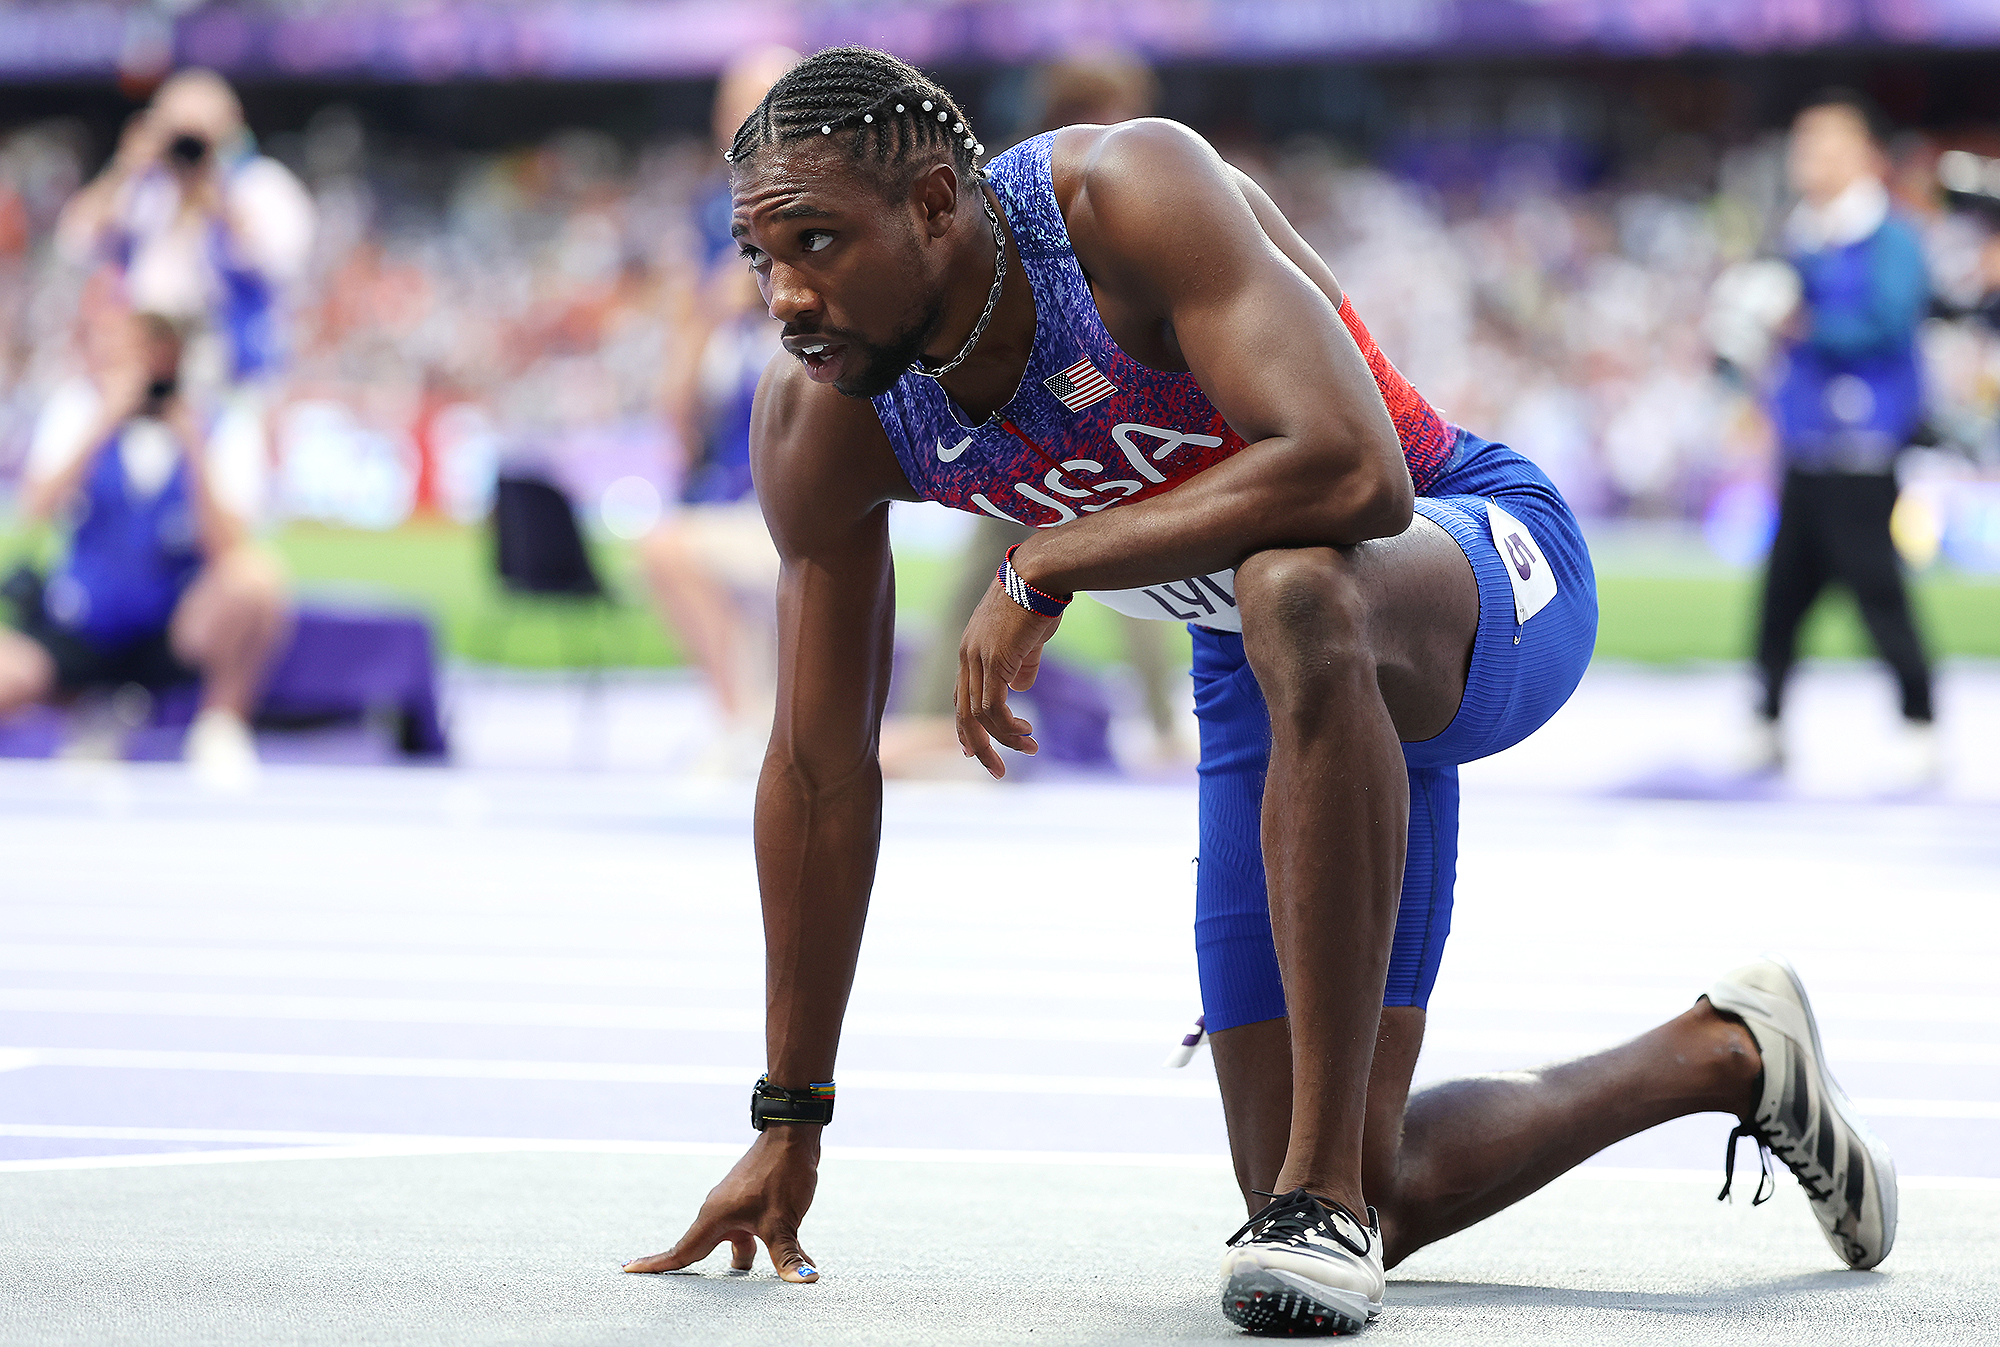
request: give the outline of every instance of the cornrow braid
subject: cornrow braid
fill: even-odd
[[[943,88],[908,64],[885,53],[860,46],[826,49],[790,68],[738,129],[724,158],[741,168],[765,145],[845,134],[854,158],[886,167],[908,165],[919,156],[943,150],[968,183],[980,176],[978,160],[985,153],[964,112]]]

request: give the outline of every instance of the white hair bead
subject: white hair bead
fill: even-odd
[[[905,112],[905,105],[900,103],[896,104],[896,112],[901,113]]]
[[[932,100],[925,100],[922,104],[922,109],[927,112],[932,110],[934,106]]]
[[[939,111],[937,117],[940,122],[943,122],[947,120],[948,116],[947,112]]]
[[[975,139],[969,135],[964,142],[965,147],[972,148],[975,146]]]
[[[830,125],[822,125],[822,134],[830,134],[831,129]]]
[[[961,122],[954,122],[952,128],[954,134],[963,132],[965,125]]]
[[[863,119],[865,124],[872,124],[873,118],[872,114],[865,114]]]

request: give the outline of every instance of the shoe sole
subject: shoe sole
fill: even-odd
[[[1223,1313],[1231,1322],[1255,1335],[1339,1335],[1359,1332],[1383,1308],[1380,1302],[1370,1302],[1360,1295],[1313,1283],[1308,1279],[1270,1268],[1252,1267],[1232,1273],[1220,1296]]]
[[[1785,974],[1790,983],[1804,1017],[1814,1061],[1814,1067],[1825,1098],[1842,1123],[1862,1144],[1869,1154],[1875,1184],[1882,1210],[1883,1243],[1879,1254],[1868,1263],[1849,1263],[1856,1270],[1867,1270],[1878,1265],[1889,1255],[1895,1242],[1898,1213],[1898,1183],[1893,1159],[1886,1147],[1861,1120],[1850,1101],[1828,1071],[1820,1034],[1810,1000],[1796,971],[1785,959],[1767,955]],[[1838,1253],[1846,1260],[1846,1251],[1836,1249]]]

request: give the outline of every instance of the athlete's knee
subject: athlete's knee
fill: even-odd
[[[1374,658],[1368,644],[1368,599],[1349,552],[1328,548],[1270,550],[1252,555],[1236,571],[1236,593],[1244,624],[1245,653],[1274,714],[1292,707],[1319,706],[1341,685],[1373,686]]]
[[[22,706],[47,699],[54,690],[56,674],[53,662],[39,644],[12,632],[0,631],[0,713],[9,712]]]

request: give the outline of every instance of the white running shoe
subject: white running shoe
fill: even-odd
[[[1934,724],[1906,720],[1902,727],[1885,782],[1891,793],[1912,794],[1935,789],[1944,783],[1946,767],[1942,746]]]
[[[258,779],[260,764],[252,731],[242,718],[232,711],[219,707],[209,707],[199,713],[189,728],[184,742],[183,755],[193,777],[208,788],[227,793],[238,793],[251,789]]]
[[[1874,1268],[1890,1253],[1896,1233],[1898,1194],[1895,1166],[1886,1146],[1868,1130],[1826,1068],[1820,1038],[1808,999],[1795,971],[1782,960],[1766,959],[1727,973],[1706,994],[1713,1008],[1741,1019],[1762,1054],[1757,1106],[1750,1122],[1730,1133],[1727,1176],[1721,1198],[1731,1190],[1737,1141],[1746,1136],[1757,1142],[1765,1171],[1752,1205],[1768,1199],[1771,1152],[1775,1152],[1799,1179],[1830,1245],[1852,1269]]]
[[[1787,758],[1781,722],[1757,718],[1749,727],[1730,758],[1730,770],[1733,775],[1749,778],[1775,776],[1784,772]]]
[[[1239,1327],[1260,1334],[1336,1334],[1357,1332],[1381,1311],[1385,1280],[1379,1222],[1372,1207],[1365,1226],[1342,1203],[1322,1203],[1301,1188],[1275,1198],[1232,1236],[1222,1266],[1221,1304],[1224,1314]]]

